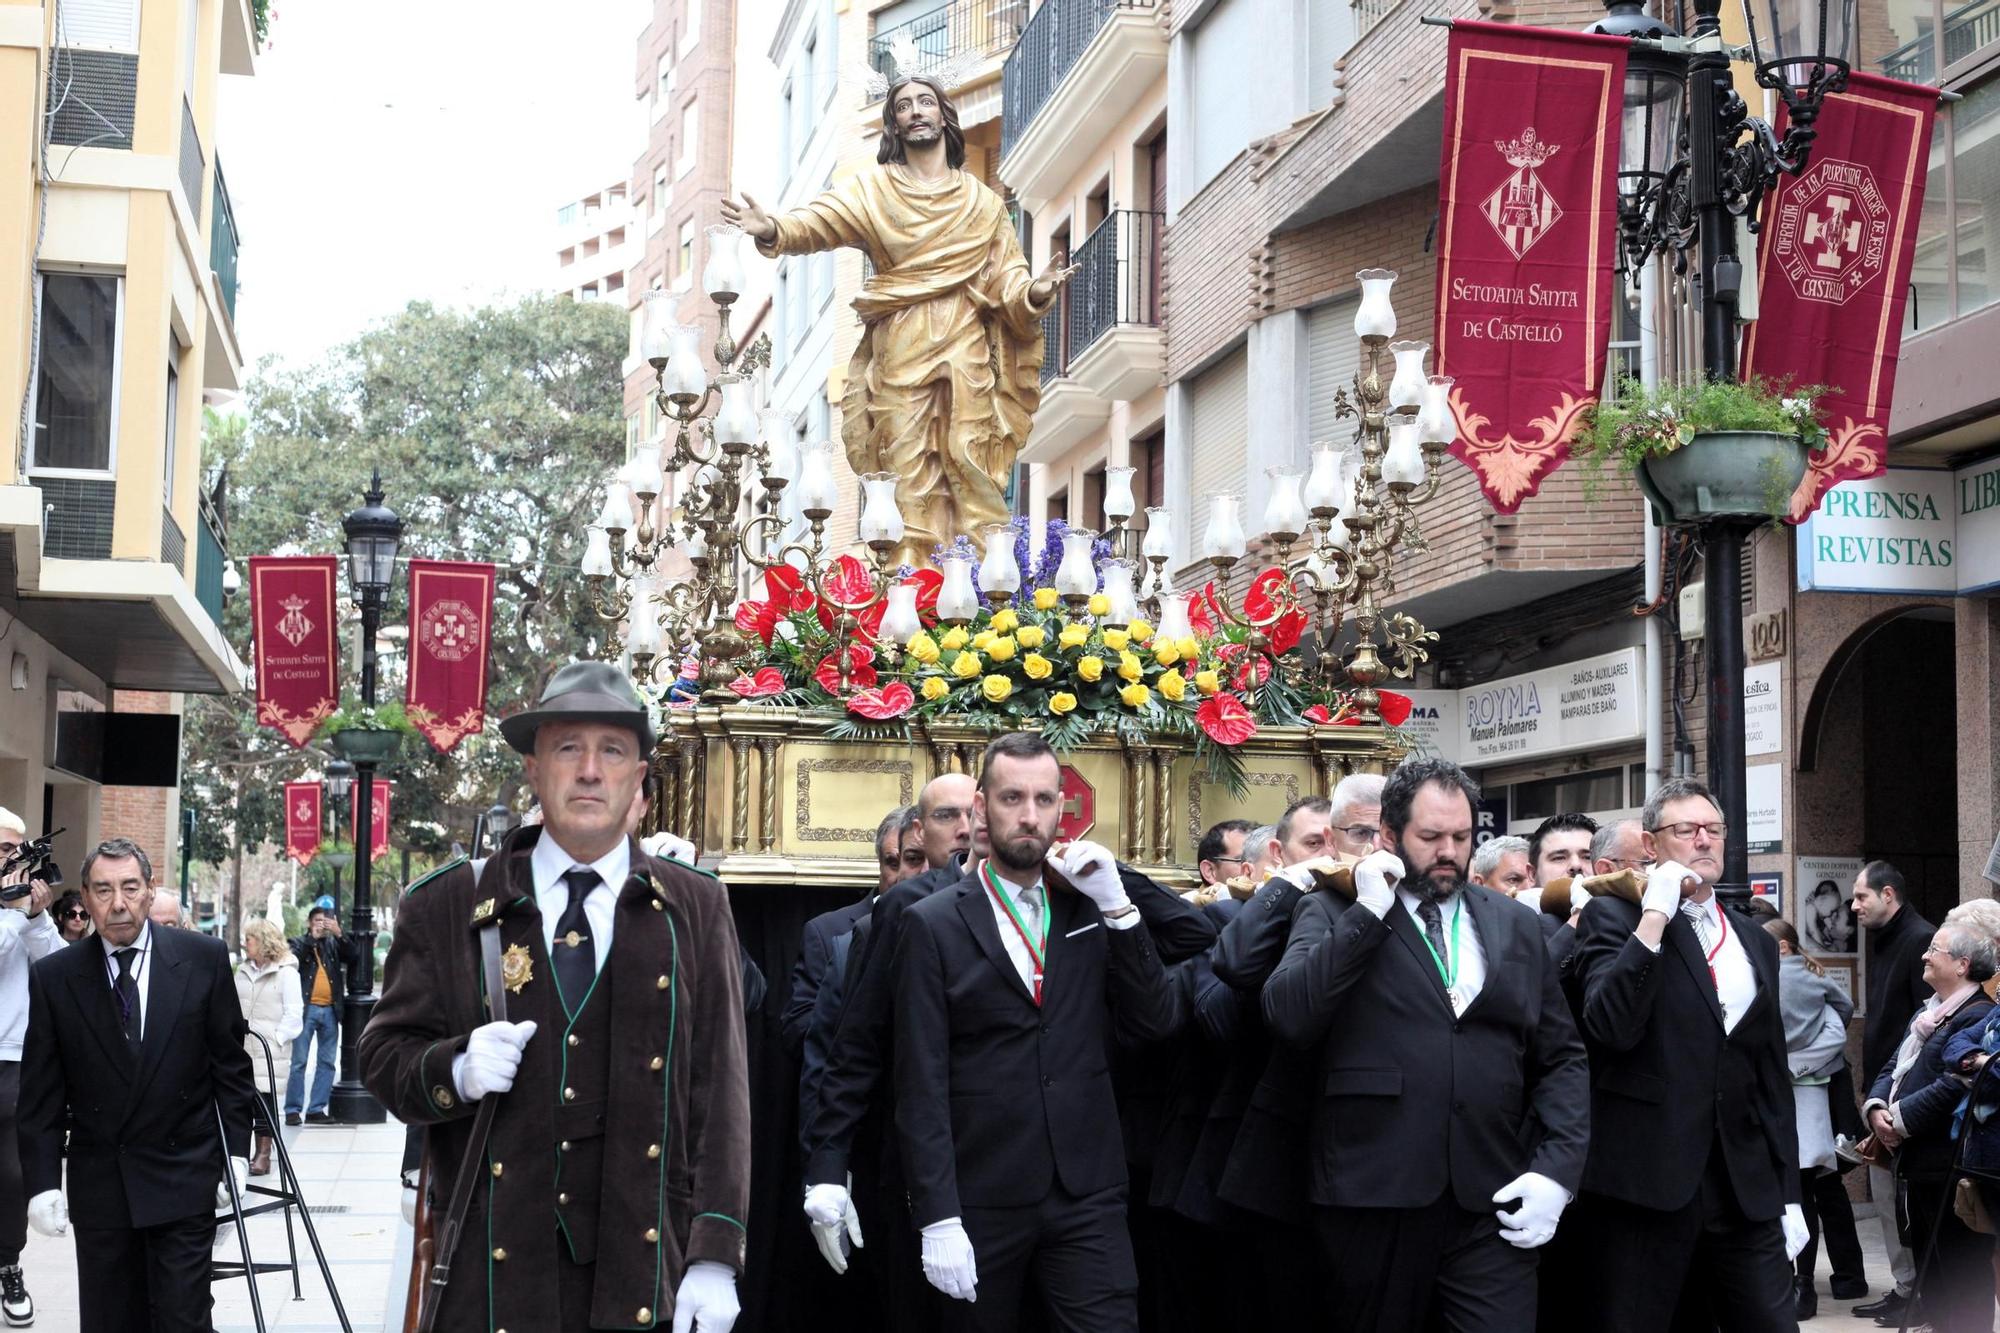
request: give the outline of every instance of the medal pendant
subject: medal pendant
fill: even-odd
[[[508,947],[503,953],[501,963],[502,980],[506,990],[512,993],[520,993],[525,985],[533,979],[531,953],[525,945],[516,944]]]

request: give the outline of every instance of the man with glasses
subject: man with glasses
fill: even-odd
[[[0,893],[28,889],[25,896],[0,899],[0,927],[0,1314],[11,1328],[33,1324],[35,1309],[19,1260],[26,1241],[26,1202],[19,1151],[16,1113],[19,1100],[22,1053],[28,1020],[30,967],[34,961],[61,948],[62,940],[46,909],[53,894],[47,883],[29,879],[25,866],[0,876]],[[10,810],[0,806],[0,865],[13,856],[27,839],[25,823]]]
[[[1200,907],[1217,902],[1227,896],[1226,880],[1251,876],[1254,863],[1244,852],[1253,826],[1247,820],[1233,819],[1216,823],[1204,834],[1198,847],[1198,871],[1201,886],[1182,895]]]
[[[1386,779],[1380,774],[1354,774],[1342,779],[1336,786],[1330,800],[1330,845],[1326,850],[1354,857],[1365,857],[1374,850],[1379,825],[1383,790]]]
[[[1642,851],[1606,859],[1652,859],[1641,904],[1607,894],[1593,897],[1583,911],[1573,968],[1582,996],[1582,1027],[1589,1051],[1592,1135],[1576,1226],[1588,1260],[1571,1270],[1582,1286],[1579,1297],[1605,1327],[1640,1333],[1697,1325],[1753,1333],[1796,1328],[1791,1262],[1808,1237],[1800,1202],[1794,1115],[1774,939],[1715,898],[1728,830],[1707,787],[1688,778],[1663,783],[1642,809]]]

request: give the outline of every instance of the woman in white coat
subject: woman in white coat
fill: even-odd
[[[240,1006],[252,1034],[243,1039],[264,1108],[256,1127],[254,1155],[248,1168],[251,1176],[267,1175],[270,1169],[271,1142],[290,1067],[290,1044],[303,1030],[304,1008],[297,962],[279,926],[265,918],[252,919],[244,929],[245,957],[236,970],[235,980]],[[255,1039],[260,1035],[269,1046],[268,1063],[264,1044]]]

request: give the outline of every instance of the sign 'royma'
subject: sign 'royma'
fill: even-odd
[[[1469,766],[1507,762],[1644,738],[1645,723],[1640,690],[1639,649],[1629,648],[1468,688],[1459,692],[1460,731],[1458,761]]]

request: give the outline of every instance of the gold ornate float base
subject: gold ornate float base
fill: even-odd
[[[873,832],[890,807],[913,802],[924,784],[941,773],[975,772],[994,728],[938,722],[914,723],[908,741],[828,739],[836,715],[745,705],[675,709],[666,720],[654,763],[659,795],[649,823],[695,841],[703,868],[712,868],[733,886],[868,886],[876,881]],[[1247,789],[1240,798],[1208,776],[1190,738],[1166,737],[1130,744],[1110,734],[1095,738],[1063,757],[1085,786],[1067,793],[1065,812],[1070,821],[1090,819],[1075,835],[1092,838],[1165,884],[1192,884],[1195,848],[1204,829],[1225,818],[1273,823],[1291,802],[1306,795],[1327,795],[1342,777],[1357,772],[1384,773],[1403,756],[1392,735],[1379,727],[1266,728],[1239,747]]]

